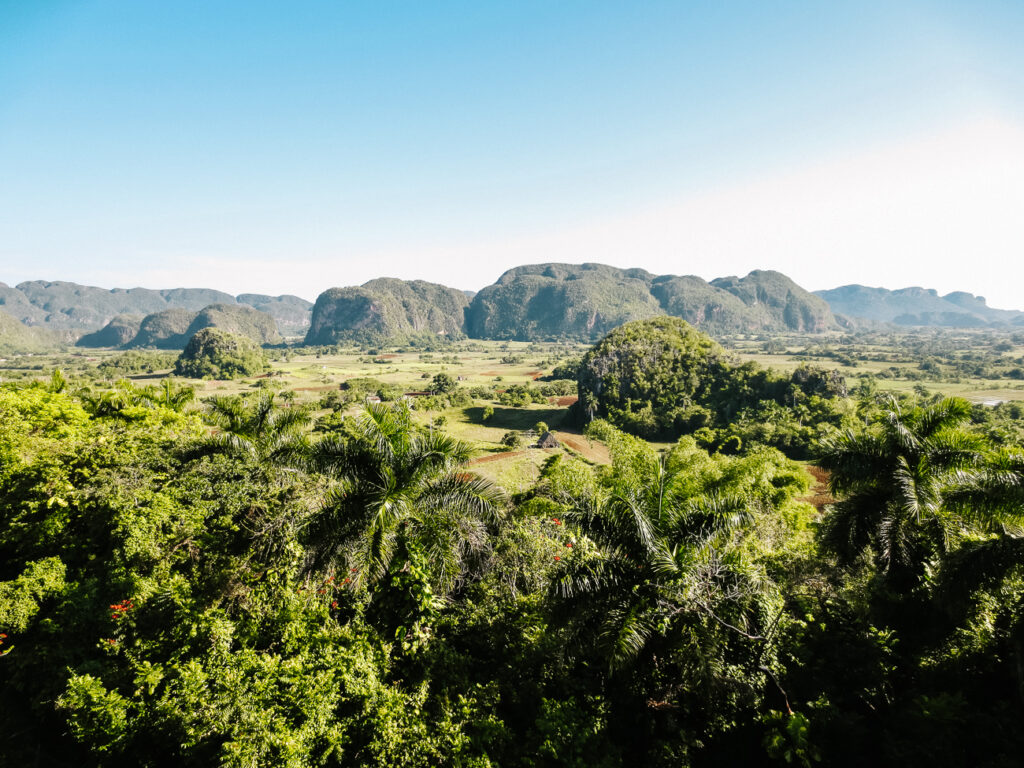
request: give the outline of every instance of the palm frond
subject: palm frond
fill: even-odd
[[[391,461],[395,456],[405,454],[411,441],[411,421],[408,408],[404,403],[391,404],[385,403],[366,403],[358,421],[364,437],[386,461]]]
[[[830,473],[829,488],[832,494],[840,496],[874,484],[880,474],[888,470],[890,463],[884,444],[877,436],[869,433],[859,434],[848,431],[825,439],[819,444],[816,454],[816,463],[823,469]]]
[[[689,501],[670,534],[672,540],[690,546],[701,547],[720,537],[743,529],[752,523],[758,502],[744,495],[723,495],[715,493],[689,500]]]
[[[916,427],[918,433],[923,437],[928,438],[940,430],[959,425],[970,419],[971,415],[971,404],[963,398],[955,397],[948,397],[935,404],[923,409],[920,414]]]
[[[597,594],[613,590],[620,585],[637,581],[636,570],[639,564],[631,560],[623,553],[614,552],[600,558],[592,558],[580,563],[571,564],[567,563],[557,570],[551,580],[550,589],[555,596],[568,600],[572,600],[581,596]]]
[[[865,493],[843,499],[827,507],[819,527],[819,537],[824,548],[839,558],[840,564],[846,567],[852,566],[869,547],[876,541],[878,528],[889,496],[884,490],[877,490],[873,493]]]
[[[498,523],[498,514],[508,499],[503,490],[489,480],[467,472],[452,472],[425,484],[420,493],[420,505],[425,509],[453,511],[491,523]]]
[[[643,605],[624,607],[618,607],[609,611],[598,635],[599,643],[605,646],[610,668],[613,672],[621,671],[630,665],[641,653],[651,637],[656,631],[656,622]]]
[[[257,456],[257,451],[255,446],[250,440],[243,436],[229,432],[219,432],[209,437],[207,440],[208,445],[214,449],[235,455],[253,458]]]
[[[1024,571],[1024,536],[1001,536],[991,539],[966,543],[948,558],[940,571],[937,586],[937,595],[941,600],[953,605],[966,602],[971,593],[979,589],[995,587],[1013,572]]]

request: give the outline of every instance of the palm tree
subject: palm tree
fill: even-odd
[[[830,472],[830,491],[840,500],[831,507],[822,524],[823,544],[849,566],[868,552],[891,584],[907,588],[920,581],[928,565],[948,551],[953,540],[962,532],[964,520],[945,504],[946,493],[964,472],[981,466],[986,447],[983,439],[961,428],[970,416],[970,403],[958,398],[946,398],[935,404],[904,410],[895,398],[889,399],[875,428],[859,434],[850,431],[827,438],[819,446],[818,465]]]
[[[597,622],[596,645],[614,673],[632,665],[655,638],[702,631],[700,625],[709,623],[739,638],[763,640],[758,611],[772,591],[771,585],[746,558],[743,543],[759,511],[767,507],[767,501],[743,488],[742,478],[730,478],[726,488],[697,479],[701,471],[674,453],[657,457],[649,448],[621,440],[611,445],[615,462],[611,482],[589,494],[560,496],[567,509],[563,519],[600,548],[600,556],[570,560],[559,568],[552,582],[552,589],[563,602],[564,614],[575,618],[576,625],[590,635]]]
[[[159,387],[149,386],[141,388],[128,379],[119,379],[113,387],[97,396],[84,395],[83,397],[95,416],[109,416],[121,414],[128,407],[165,408],[179,413],[195,398],[195,389],[187,386],[176,386],[171,379],[165,378]],[[60,374],[59,369],[54,375]]]
[[[780,669],[775,628],[784,607],[780,591],[758,559],[757,538],[769,508],[786,503],[793,489],[783,475],[791,469],[774,450],[741,459],[711,458],[688,441],[659,457],[649,445],[596,422],[602,429],[596,436],[609,445],[613,460],[612,471],[591,485],[573,470],[548,476],[542,489],[566,510],[551,524],[568,526],[573,554],[559,559],[551,579],[554,625],[563,625],[567,662],[582,674],[597,674],[609,712],[609,727],[626,754],[638,765],[654,762],[651,751],[660,733],[679,730],[681,721],[696,731],[711,724],[707,714],[749,707],[765,695],[789,705],[772,669]]]
[[[120,379],[114,383],[113,387],[103,391],[96,395],[85,393],[81,396],[87,407],[94,417],[118,417],[123,415],[126,409],[132,407],[143,406],[147,404],[142,390],[127,379]]]
[[[142,397],[150,404],[177,412],[183,411],[185,407],[195,399],[195,391],[193,387],[187,386],[176,386],[171,378],[164,378],[159,387],[147,387],[142,390]]]
[[[962,615],[973,604],[972,596],[981,589],[1000,595],[1002,619],[993,623],[1003,624],[1008,648],[1007,656],[1013,659],[1012,672],[1016,679],[1018,697],[1024,703],[1024,598],[1018,589],[1001,589],[1024,570],[1024,452],[1015,448],[1002,450],[991,457],[982,469],[961,474],[947,496],[948,505],[974,524],[979,535],[964,544],[948,557],[939,573],[936,594],[943,606],[952,613]]]
[[[356,588],[377,584],[396,564],[396,558],[414,551],[426,557],[434,586],[443,592],[451,591],[464,575],[470,556],[485,549],[488,538],[486,525],[496,523],[505,497],[498,487],[464,469],[470,450],[467,445],[439,432],[420,433],[413,424],[408,406],[369,403],[359,418],[360,435],[357,439],[327,438],[313,448],[312,463],[334,478],[336,483],[322,506],[306,522],[301,535],[308,552],[308,570],[325,572],[346,567]]]
[[[207,420],[218,430],[205,441],[206,447],[246,457],[265,465],[302,465],[309,448],[305,428],[311,418],[305,410],[294,408],[282,409],[275,406],[273,393],[261,392],[251,404],[238,397],[212,397],[207,402]]]

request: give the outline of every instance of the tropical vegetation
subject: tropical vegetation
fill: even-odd
[[[424,384],[437,393],[415,401],[368,377],[316,391],[326,417],[260,378],[229,394],[145,372],[155,361],[136,351],[108,358],[108,373],[140,377],[112,382],[60,373],[0,384],[0,754],[10,765],[438,766],[1013,766],[1024,752],[1024,452],[1006,412],[924,392],[889,393],[863,381],[852,394],[828,371],[805,365],[785,375],[743,364],[680,320],[663,318],[620,328],[550,382],[480,387],[487,424],[521,413],[519,430],[490,425],[519,454],[525,429],[561,431],[567,427],[525,408],[572,394],[564,373],[577,374],[586,441],[608,456],[571,449],[543,452],[537,481],[511,491],[482,475],[488,455],[445,432],[440,407],[474,409],[475,391],[444,372]],[[227,358],[208,355],[216,373],[229,373]]]

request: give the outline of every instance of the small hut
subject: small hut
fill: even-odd
[[[552,432],[548,431],[542,435],[536,444],[536,447],[541,448],[559,448],[561,443],[557,440]]]

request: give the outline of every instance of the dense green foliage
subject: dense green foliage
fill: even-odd
[[[382,384],[367,378],[322,395],[334,418],[312,429],[308,410],[266,390],[194,403],[191,390],[169,379],[145,387],[122,380],[107,390],[55,372],[47,382],[0,386],[0,753],[9,765],[159,766],[595,766],[1013,766],[1024,750],[1024,451],[962,401],[915,394],[895,399],[864,385],[846,399],[832,376],[807,367],[786,378],[731,363],[722,349],[679,319],[662,318],[623,327],[614,358],[601,343],[583,361],[580,374],[619,371],[618,391],[665,398],[649,411],[703,408],[709,425],[660,449],[597,418],[583,438],[606,445],[611,465],[594,465],[569,452],[550,455],[534,485],[512,497],[472,472],[469,446],[417,421],[405,401],[344,408]],[[810,446],[835,498],[808,504],[811,478],[801,465],[743,431],[743,445],[717,451],[701,429],[738,436],[745,399],[770,393],[775,420],[799,412],[816,439]],[[530,398],[551,382],[508,391]],[[435,398],[472,397],[459,385]]]
[[[121,353],[101,361],[97,367],[97,372],[106,378],[114,380],[135,374],[146,373],[152,373],[157,370],[173,368],[179,355],[172,352],[140,351],[131,350]]]
[[[736,452],[745,446],[768,445],[802,456],[825,427],[843,426],[853,412],[835,397],[847,393],[840,375],[804,366],[785,378],[750,363],[735,365],[721,346],[679,318],[662,317],[626,324],[611,332],[588,352],[578,367],[578,412],[586,421],[603,417],[628,432],[649,438],[673,438],[692,433],[702,444]]]
[[[211,378],[228,379],[253,375],[268,369],[267,357],[256,344],[246,337],[226,332],[216,328],[206,328],[193,335],[175,364],[175,374],[192,378]]]

